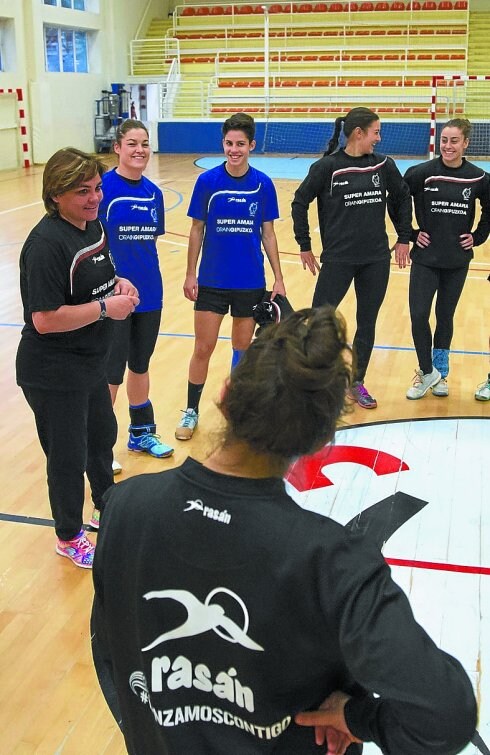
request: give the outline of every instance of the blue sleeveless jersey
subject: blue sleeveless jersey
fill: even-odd
[[[114,169],[104,174],[102,179],[103,197],[99,207],[99,217],[105,228],[117,275],[128,279],[138,288],[140,303],[136,312],[154,311],[162,308],[163,292],[163,284],[160,270],[155,237],[164,234],[164,206],[162,190],[144,176],[138,181],[128,181],[118,175]]]
[[[275,188],[270,178],[263,173],[250,166],[246,174],[238,179],[228,174],[223,163],[199,176],[195,185],[188,212],[189,217],[206,222],[198,278],[199,284],[216,288],[239,289],[261,288],[265,286],[264,259],[261,247],[261,229],[264,222],[273,221],[279,217],[278,203]]]

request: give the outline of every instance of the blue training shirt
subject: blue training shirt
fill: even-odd
[[[188,217],[206,222],[198,278],[199,284],[215,288],[238,289],[264,288],[265,284],[264,259],[261,246],[262,223],[276,220],[279,216],[276,191],[271,179],[265,174],[250,166],[246,174],[240,177],[233,177],[227,172],[224,163],[198,176],[188,210]]]
[[[117,275],[129,279],[138,289],[140,302],[135,311],[142,312],[162,309],[163,288],[155,237],[165,233],[163,194],[159,187],[144,176],[137,181],[130,180],[120,177],[114,169],[105,173],[102,178],[103,198],[99,206],[99,217],[105,228]]]

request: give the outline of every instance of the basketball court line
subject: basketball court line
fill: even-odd
[[[252,154],[249,159],[249,164],[265,173],[273,180],[293,180],[302,181],[306,176],[312,164],[320,159],[320,155],[310,157],[258,156]],[[215,167],[224,162],[224,155],[218,156],[202,157],[195,160],[195,165],[205,170]],[[424,162],[423,158],[419,160],[402,159],[394,157],[393,158],[400,172],[404,174],[408,168]],[[489,166],[488,162],[469,159],[470,163],[488,172]],[[384,154],[381,147],[379,153]]]
[[[416,348],[408,346],[403,346],[375,344],[373,348],[375,350],[403,351],[414,352]],[[490,351],[471,351],[456,349],[451,349],[450,354],[466,356],[490,356]],[[194,339],[196,334],[192,333],[159,332],[157,337],[183,338]],[[0,328],[23,328],[25,323],[0,323]],[[217,340],[224,341],[231,341],[231,336],[219,335]]]

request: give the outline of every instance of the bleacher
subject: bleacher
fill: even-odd
[[[175,9],[170,27],[159,37],[154,25],[150,39],[136,43],[132,49],[133,75],[166,78],[166,101],[161,104],[165,118],[221,116],[244,109],[258,115],[278,114],[283,118],[313,113],[321,117],[335,115],[356,104],[370,107],[387,116],[425,120],[429,114],[432,77],[436,74],[466,74],[468,70],[469,11],[466,0],[412,0],[366,1],[358,3],[275,3],[269,6],[266,18],[261,4],[183,5]],[[459,104],[455,112],[463,111]]]

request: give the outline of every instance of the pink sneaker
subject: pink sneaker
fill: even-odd
[[[68,541],[57,539],[56,548],[56,553],[62,556],[69,558],[76,566],[88,569],[92,568],[95,550],[95,546],[86,536],[84,530],[81,530],[76,537]]]
[[[377,401],[369,393],[362,382],[357,381],[352,384],[349,393],[351,399],[364,409],[372,409],[377,408]]]

